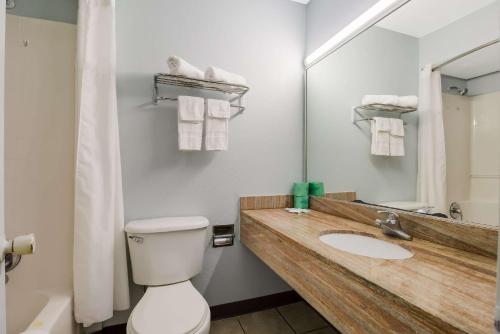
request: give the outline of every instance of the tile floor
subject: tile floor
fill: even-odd
[[[306,302],[299,302],[280,307],[220,320],[212,321],[210,334],[306,334],[341,334],[335,329],[313,309]]]

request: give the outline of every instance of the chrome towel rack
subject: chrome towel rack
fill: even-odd
[[[247,86],[199,79],[190,78],[162,73],[158,73],[154,75],[154,90],[152,99],[153,103],[157,104],[161,101],[178,101],[178,96],[164,96],[160,95],[160,86],[174,86],[181,87],[219,92],[231,95],[228,99],[232,108],[238,109],[237,113],[231,117],[234,117],[243,112],[246,108],[242,103],[243,96],[251,89]]]
[[[376,112],[378,113],[383,112],[391,115],[391,116],[395,115],[399,118],[401,118],[403,114],[416,111],[418,108],[408,107],[404,107],[392,105],[378,104],[370,104],[361,106],[353,107],[352,112],[352,124],[358,124],[358,122],[369,121],[373,120],[373,117],[366,115],[371,112]],[[408,123],[404,122],[403,124],[405,125]]]

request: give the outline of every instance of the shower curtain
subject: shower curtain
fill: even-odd
[[[116,64],[115,37],[115,0],[79,0],[78,28],[76,96],[78,117],[75,177],[74,264],[74,309],[76,321],[87,326],[111,318],[114,310],[124,310],[130,307],[126,255],[126,246],[123,228],[124,223],[116,92],[115,71]]]
[[[434,212],[438,212],[447,213],[446,194],[446,162],[442,99],[441,84],[441,75],[439,71],[432,71],[432,65],[427,65],[421,70],[419,88],[419,106],[418,115],[419,119],[418,134],[418,164],[417,187],[417,200],[426,203],[434,208]]]

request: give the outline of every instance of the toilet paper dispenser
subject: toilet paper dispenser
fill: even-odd
[[[234,236],[235,238],[234,229],[234,224],[230,224],[228,225],[217,225],[213,226],[213,241],[212,245],[214,248],[221,247],[231,246],[234,245]]]

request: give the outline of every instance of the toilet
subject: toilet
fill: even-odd
[[[133,310],[128,320],[126,334],[208,334],[210,330],[210,310],[208,304],[199,292],[191,284],[190,279],[199,273],[202,268],[205,249],[207,242],[207,227],[210,223],[206,217],[172,217],[140,220],[132,221],[125,226],[131,259],[133,281],[137,284],[147,286],[145,294]]]

